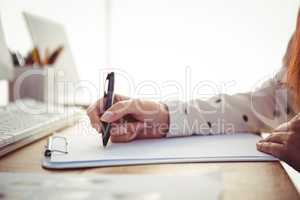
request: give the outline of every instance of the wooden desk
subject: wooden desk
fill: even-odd
[[[220,170],[222,174],[224,183],[224,190],[221,198],[227,200],[238,199],[244,199],[263,200],[267,199],[290,200],[299,199],[299,196],[295,188],[286,173],[278,162],[267,162],[219,163],[180,164],[154,165],[138,166],[116,167],[98,168],[74,170],[58,170],[52,171],[41,168],[41,161],[43,154],[44,146],[46,143],[46,139],[43,139],[16,151],[0,159],[0,172],[25,172],[48,173],[73,173],[88,174],[92,173],[103,174],[170,174],[199,174],[209,172],[209,171]],[[62,131],[64,133],[72,132],[76,131],[73,126]]]

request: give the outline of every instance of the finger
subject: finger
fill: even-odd
[[[289,122],[285,122],[287,123],[284,123],[280,125],[276,128],[275,127],[274,132],[284,132],[289,130],[289,126],[290,126]]]
[[[126,142],[131,141],[135,139],[139,139],[160,138],[165,137],[165,131],[164,127],[158,127],[151,125],[148,124],[144,122],[134,122],[136,123],[119,124],[113,124],[113,128],[111,130],[112,141],[115,142]]]
[[[292,122],[290,126],[290,131],[293,131],[297,133],[300,132],[300,120],[296,120]]]
[[[130,138],[134,138],[134,137],[133,133],[129,133],[128,135],[120,136],[111,136],[110,140],[111,140],[112,143],[126,143],[131,141],[134,140]]]
[[[88,107],[87,112],[88,115],[91,112],[97,112],[99,116],[104,113],[104,102],[106,101],[106,97],[104,97],[100,99],[95,102],[95,103]],[[115,103],[120,101],[129,100],[129,98],[125,96],[115,94],[114,97],[114,101]]]
[[[90,120],[92,127],[96,129],[98,132],[102,132],[103,125],[102,124],[100,118],[104,111],[104,103],[106,99],[105,97],[96,101],[95,103],[88,107],[87,112],[87,114]],[[119,95],[115,95],[114,97],[114,101],[116,101],[116,102],[121,100],[128,99],[128,97],[126,97]]]
[[[144,123],[140,122],[133,122],[131,123],[114,124],[113,123],[110,131],[111,135],[112,136],[122,136],[126,135],[130,133],[137,133],[137,134],[143,130],[144,128]]]
[[[96,129],[97,132],[102,132],[102,124],[100,120],[101,112],[101,110],[103,99],[99,99],[99,100],[90,106],[89,107],[87,110],[87,114],[90,120],[90,122],[93,128]]]
[[[102,133],[103,127],[102,123],[93,123],[91,124],[94,129],[99,133]]]
[[[136,138],[140,131],[142,131],[144,126],[142,122],[136,122],[132,123],[116,124],[113,124],[111,129],[110,131],[111,137],[111,141],[116,143],[121,142],[128,142],[133,140]]]
[[[137,136],[137,139],[156,138],[160,138],[165,137],[166,133],[165,130],[165,126],[157,126],[154,124],[144,123],[144,125],[143,130],[140,131]]]
[[[273,155],[274,156],[282,160],[284,159],[285,150],[283,145],[281,144],[269,142],[261,142],[257,143],[257,149],[262,152]]]
[[[260,142],[271,142],[275,143],[284,144],[286,143],[289,137],[289,134],[286,132],[279,132],[277,133],[278,132],[274,133],[268,136],[267,138],[260,140]]]
[[[300,129],[300,119],[298,115],[294,117],[294,118],[287,122],[282,124],[275,129],[274,131],[277,132],[292,131],[299,131]]]
[[[93,128],[94,128],[98,131],[96,132],[101,132],[102,128],[102,123],[100,122],[100,118],[98,110],[94,107],[93,110],[92,110],[89,112],[87,114],[90,120],[90,122]]]
[[[114,101],[115,103],[120,101],[129,100],[130,98],[126,96],[115,94],[114,97]]]
[[[95,112],[100,116],[104,111],[104,104],[105,98],[100,98],[102,99],[97,100],[95,103],[88,107],[87,112],[88,116],[90,114],[88,113]]]
[[[281,125],[274,130],[274,132],[279,132],[294,131],[299,131],[300,129],[300,120],[295,120],[288,122]]]
[[[126,101],[121,101],[116,103],[113,105],[102,115],[101,120],[110,123],[116,121],[129,114],[133,114],[137,112],[136,108],[134,105],[134,101],[132,100],[124,100]]]

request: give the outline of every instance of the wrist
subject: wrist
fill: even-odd
[[[160,103],[161,105],[161,114],[160,131],[161,129],[160,133],[161,133],[163,137],[165,137],[169,131],[169,113],[168,106],[166,104],[162,103]]]

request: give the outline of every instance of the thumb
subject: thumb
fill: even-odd
[[[105,122],[110,123],[116,121],[129,114],[132,114],[136,112],[137,111],[134,105],[132,100],[123,100],[125,101],[120,101],[112,105],[109,109],[104,112],[100,120]]]
[[[300,119],[299,114],[297,115],[289,121],[282,124],[275,129],[274,132],[295,131],[299,130],[300,128]]]
[[[275,127],[274,132],[284,132],[288,131],[290,127],[290,123],[288,122],[286,122],[280,125],[276,128]]]

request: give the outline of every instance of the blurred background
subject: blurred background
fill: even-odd
[[[23,11],[46,17],[57,21],[65,25],[78,71],[81,79],[91,81],[95,86],[99,85],[99,70],[108,67],[113,67],[123,70],[133,77],[134,84],[138,85],[144,81],[150,80],[161,86],[166,81],[176,80],[184,86],[185,82],[185,67],[190,66],[191,75],[190,79],[193,85],[202,80],[208,80],[218,85],[225,83],[232,84],[225,92],[232,93],[250,90],[262,79],[269,76],[281,67],[281,62],[291,35],[294,31],[299,1],[295,0],[284,1],[280,0],[254,0],[250,1],[230,0],[111,0],[81,0],[75,1],[61,0],[0,0],[0,10],[2,17],[8,45],[11,49],[26,53],[32,46],[28,31],[22,15]],[[128,95],[136,96],[120,79],[117,83],[117,92]],[[162,93],[170,92],[168,88],[163,88]],[[5,88],[3,81],[1,88]]]

